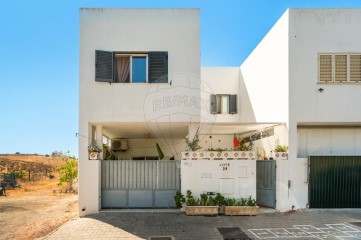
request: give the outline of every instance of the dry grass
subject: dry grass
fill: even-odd
[[[27,181],[26,176],[23,181],[16,180],[21,183],[21,188],[9,189],[6,197],[0,197],[0,211],[1,215],[0,228],[0,239],[33,239],[45,236],[65,222],[73,218],[78,216],[78,205],[77,194],[73,193],[53,193],[53,190],[65,189],[67,186],[58,187],[57,184],[59,181],[59,174],[55,171],[51,173],[55,178],[51,179],[44,177],[40,177],[38,181]],[[33,155],[0,155],[0,164],[7,164],[8,170],[10,172],[9,166],[30,166],[23,163],[31,163],[31,167],[35,167],[32,171],[41,170],[45,165],[51,168],[56,169],[58,165],[62,163],[61,158],[56,158]]]

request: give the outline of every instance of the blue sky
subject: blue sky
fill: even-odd
[[[280,17],[288,8],[297,7],[324,7],[328,8],[341,7],[361,7],[361,0],[215,0],[72,0],[0,0],[0,79],[1,83],[0,92],[1,113],[0,118],[0,153],[27,153],[50,154],[55,150],[60,151],[70,151],[72,155],[77,155],[77,139],[74,134],[78,131],[78,50],[79,8],[83,7],[116,8],[201,8],[201,66],[239,66]]]

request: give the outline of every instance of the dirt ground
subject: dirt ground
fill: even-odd
[[[59,176],[56,173],[54,179],[44,179],[39,181],[31,182],[21,182],[21,188],[9,189],[6,192],[7,196],[0,196],[0,239],[35,239],[45,236],[70,219],[78,217],[78,197],[76,193],[54,193],[53,190],[58,190],[65,189],[67,186],[58,187]],[[33,159],[37,162],[41,159]],[[53,162],[54,166],[57,164]]]

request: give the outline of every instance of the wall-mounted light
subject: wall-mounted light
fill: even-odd
[[[324,90],[323,88],[319,88],[318,91],[322,93]]]

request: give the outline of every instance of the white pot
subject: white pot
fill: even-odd
[[[89,159],[92,160],[97,160],[98,158],[98,152],[90,152],[89,155]]]

